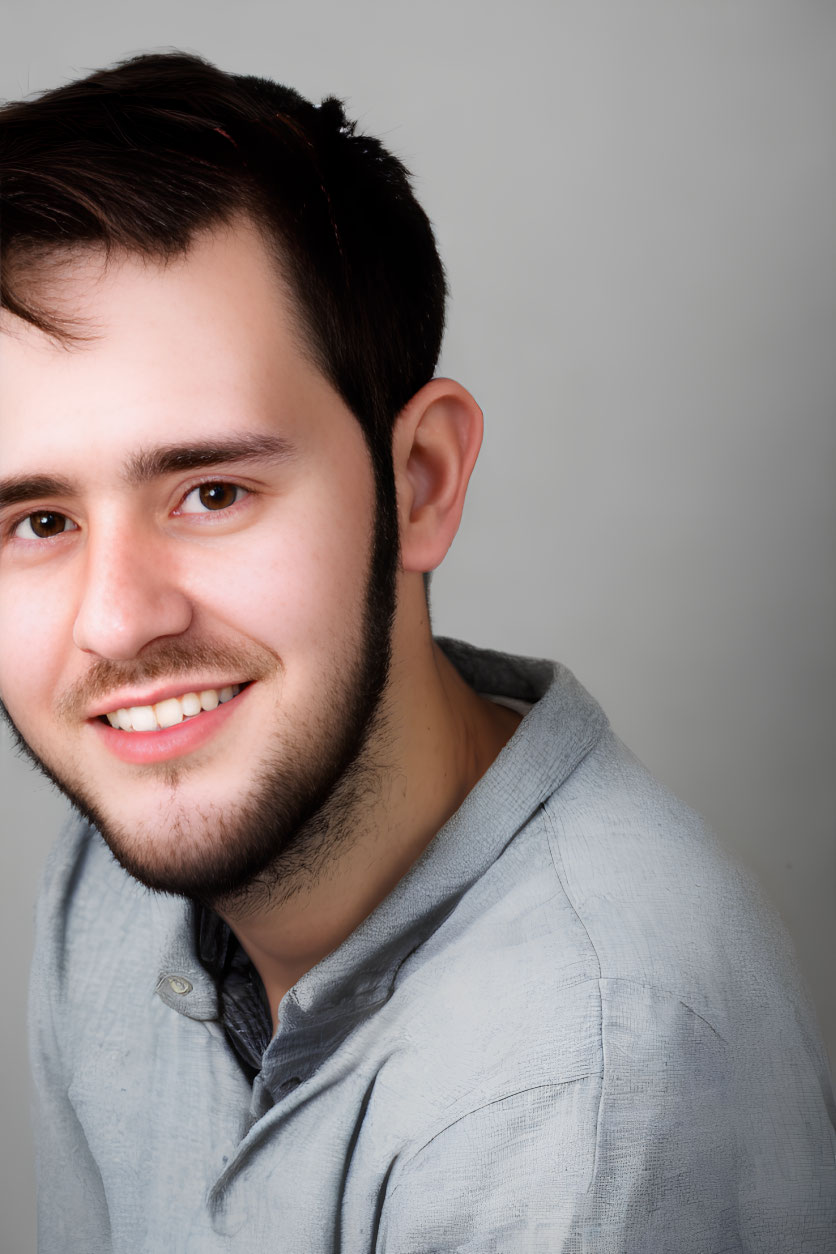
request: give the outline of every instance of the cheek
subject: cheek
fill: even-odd
[[[38,713],[50,709],[72,651],[72,626],[60,608],[68,603],[70,592],[62,586],[62,580],[32,578],[31,573],[24,582],[11,577],[3,579],[0,589],[0,695],[16,722],[30,725]]]
[[[249,532],[235,552],[219,553],[194,595],[216,621],[221,614],[231,628],[273,648],[288,665],[292,659],[338,656],[352,648],[362,624],[372,536],[371,508],[365,496],[361,501],[342,504],[334,498],[309,502],[304,510],[295,510],[292,522],[278,511],[275,520]]]

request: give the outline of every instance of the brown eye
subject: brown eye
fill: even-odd
[[[237,483],[225,483],[220,479],[213,483],[203,483],[192,489],[177,510],[177,514],[204,514],[209,513],[218,514],[224,509],[228,509],[248,494],[248,490]]]
[[[181,514],[199,514],[207,511],[218,512],[229,508],[237,503],[246,492],[240,485],[221,481],[201,484],[188,493],[178,511]]]
[[[51,511],[41,511],[28,515],[19,526],[28,527],[29,531],[38,539],[51,539],[68,529],[69,519],[62,514]]]
[[[202,485],[198,491],[200,501],[208,509],[215,510],[227,508],[236,502],[238,489],[235,485],[221,482]]]

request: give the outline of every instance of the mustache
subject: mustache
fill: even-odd
[[[65,692],[57,703],[56,710],[59,719],[73,721],[84,718],[89,705],[124,687],[139,687],[160,679],[185,679],[208,672],[240,676],[248,680],[261,680],[281,669],[280,656],[267,646],[249,643],[232,645],[228,642],[204,639],[191,642],[173,639],[161,641],[145,654],[128,662],[101,658],[91,665],[90,669]]]

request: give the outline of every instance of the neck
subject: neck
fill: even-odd
[[[390,892],[458,807],[516,729],[520,716],[480,697],[469,687],[431,638],[425,606],[413,621],[412,641],[404,640],[404,628],[395,625],[392,671],[384,702],[387,714],[368,743],[358,770],[346,786],[354,795],[337,799],[342,831],[326,867],[296,871],[291,882],[283,880],[280,895],[269,889],[214,906],[239,939],[263,981],[276,1027],[278,1003],[295,981],[341,944]]]

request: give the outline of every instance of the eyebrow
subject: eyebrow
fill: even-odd
[[[74,495],[73,485],[69,481],[50,475],[8,477],[0,481],[0,508],[12,506],[41,497],[58,496],[65,497]]]
[[[228,464],[283,461],[291,457],[295,450],[290,441],[279,436],[253,435],[181,445],[166,445],[147,450],[141,450],[128,459],[122,476],[133,487],[170,474]]]
[[[230,464],[275,462],[289,459],[296,452],[293,444],[283,437],[264,435],[247,435],[196,443],[164,445],[134,453],[126,462],[122,477],[131,486],[139,486],[170,474]],[[0,509],[45,497],[76,497],[78,488],[67,479],[46,474],[15,476],[0,480]]]

